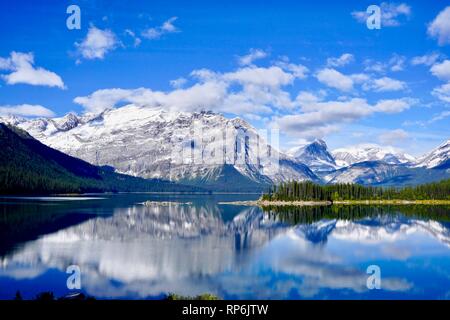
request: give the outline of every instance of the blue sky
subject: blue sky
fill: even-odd
[[[241,116],[260,129],[278,124],[282,136],[282,146],[286,149],[314,138],[324,138],[331,149],[366,142],[399,147],[412,154],[418,155],[449,139],[450,99],[450,4],[443,1],[403,1],[395,2],[353,1],[190,1],[188,6],[185,1],[38,1],[11,1],[0,2],[0,21],[1,34],[0,51],[0,114],[16,114],[24,116],[61,116],[69,112],[98,112],[107,107],[117,107],[131,102],[151,106],[159,105],[170,110],[192,111],[211,109],[231,117]],[[381,7],[381,29],[367,29],[365,11],[371,3]],[[81,30],[69,30],[66,26],[67,6],[77,4],[81,10]]]

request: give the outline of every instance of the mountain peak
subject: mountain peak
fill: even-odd
[[[437,168],[450,168],[450,139],[441,144],[437,147],[429,152],[418,159],[416,163],[416,167]]]
[[[320,139],[316,139],[310,143],[294,149],[292,153],[294,157],[299,161],[307,165],[314,171],[328,171],[336,169],[336,164],[334,158],[328,150],[327,146],[324,140]]]
[[[333,150],[332,153],[335,158],[338,165],[344,167],[349,166],[356,163],[368,161],[381,161],[392,164],[404,164],[413,162],[415,158],[399,149],[389,146],[380,146],[376,144],[369,143],[365,143],[337,149]]]
[[[61,118],[33,120],[20,124],[20,127],[28,131],[34,137],[49,146],[95,165],[109,165],[115,168],[118,172],[145,178],[154,178],[178,181],[201,181],[218,179],[214,172],[223,172],[227,175],[237,173],[259,184],[276,183],[291,179],[320,181],[308,167],[281,153],[267,143],[267,137],[260,135],[256,129],[247,122],[239,118],[230,119],[218,113],[210,112],[188,112],[165,110],[158,108],[149,108],[130,104],[122,107],[108,110],[101,113],[80,116],[69,114]],[[229,164],[234,170],[219,170]]]
[[[0,122],[3,123],[14,125],[14,126],[20,123],[27,121],[28,120],[24,118],[16,115],[10,114],[5,116],[0,116]]]
[[[71,112],[60,118],[57,118],[53,120],[57,128],[62,131],[66,131],[72,129],[80,124],[80,119],[75,113]]]
[[[324,148],[327,148],[327,146],[326,142],[322,139],[316,139],[318,138],[314,139],[312,143],[308,144],[311,145],[318,145]]]

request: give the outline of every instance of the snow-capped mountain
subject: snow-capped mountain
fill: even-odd
[[[305,145],[291,150],[289,153],[299,161],[305,164],[312,170],[316,173],[333,171],[338,167],[333,156],[328,150],[326,143],[322,139],[318,139],[310,143]]]
[[[270,145],[271,137],[269,132],[266,137],[240,118],[229,119],[219,114],[208,112],[189,113],[185,112],[171,112],[160,109],[128,105],[123,107],[106,110],[99,114],[87,114],[80,116],[70,113],[62,118],[29,120],[16,117],[6,117],[1,121],[13,124],[25,130],[43,143],[53,148],[96,165],[108,165],[114,167],[118,172],[146,178],[158,178],[177,181],[197,181],[201,183],[223,179],[225,184],[234,184],[230,180],[224,179],[224,175],[230,174],[245,177],[246,181],[268,184],[292,179],[320,181],[318,177],[305,165],[295,159],[278,151]]]
[[[330,183],[348,183],[371,184],[376,184],[380,183],[386,179],[394,177],[398,175],[398,172],[394,169],[392,164],[380,161],[369,161],[365,162],[358,162],[347,167],[342,168],[331,173],[324,178]]]
[[[323,177],[326,182],[331,184],[336,183],[355,183],[365,185],[384,185],[389,186],[414,185],[437,181],[450,178],[450,170],[439,170],[423,168],[417,168],[402,164],[394,164],[381,161],[366,161],[364,162],[359,162],[332,172]]]
[[[373,144],[364,144],[337,149],[330,153],[324,140],[316,140],[306,145],[293,149],[287,154],[281,153],[271,146],[272,139],[269,133],[260,132],[240,118],[228,119],[220,114],[209,112],[171,112],[160,109],[128,105],[120,108],[106,110],[101,113],[78,115],[71,113],[59,118],[24,119],[16,116],[0,117],[0,121],[18,126],[48,146],[96,165],[108,165],[114,167],[118,172],[146,178],[157,178],[203,185],[215,190],[230,191],[234,189],[255,191],[255,183],[261,186],[291,180],[333,183],[352,183],[384,185],[398,185],[424,183],[449,178],[450,140],[416,160],[411,156],[394,147],[383,147]]]
[[[450,167],[450,140],[443,143],[436,148],[432,150],[432,151],[417,159],[415,166],[419,167],[449,169]]]
[[[448,170],[450,161],[450,140],[416,160],[411,156],[393,147],[382,147],[375,145],[361,145],[353,147],[337,149],[332,152],[338,165],[342,165],[343,167],[322,177],[325,182],[330,183],[356,183],[368,185],[412,185],[437,181],[450,178],[450,171]]]
[[[411,163],[416,160],[414,157],[396,148],[388,146],[384,147],[374,144],[361,144],[345,148],[339,148],[332,151],[336,164],[342,167],[346,167],[356,163],[367,161],[381,161],[392,164],[402,164]]]

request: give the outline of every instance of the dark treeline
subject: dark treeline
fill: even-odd
[[[396,187],[384,187],[364,186],[356,184],[344,184],[320,185],[310,182],[300,182],[294,181],[283,183],[272,188],[268,193],[263,195],[262,199],[272,201],[327,201],[350,200],[393,200],[397,199],[402,200],[450,200],[450,179],[438,182],[425,184],[411,187],[394,188]]]

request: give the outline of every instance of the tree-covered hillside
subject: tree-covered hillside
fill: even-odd
[[[200,191],[200,188],[181,185],[166,181],[155,179],[143,179],[115,173],[111,167],[98,167],[76,158],[70,156],[46,146],[33,138],[26,132],[17,128],[0,123],[0,194],[39,194],[62,193],[102,192],[161,191]]]

